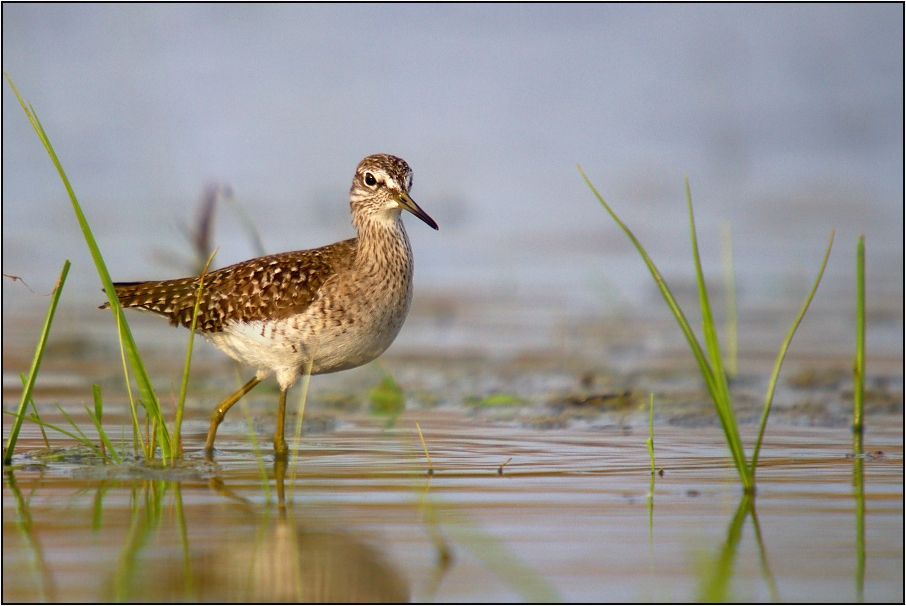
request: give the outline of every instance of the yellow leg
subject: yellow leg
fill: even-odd
[[[274,464],[274,475],[278,499],[278,511],[282,519],[285,519],[286,514],[285,491],[285,477],[288,464],[288,458],[283,458],[275,457]]]
[[[282,390],[280,395],[278,412],[276,422],[276,429],[274,439],[274,445],[275,459],[280,460],[287,460],[289,451],[284,438],[284,425],[286,404],[287,390]]]
[[[217,430],[220,424],[223,420],[228,410],[244,395],[252,389],[262,380],[256,377],[248,382],[232,395],[220,403],[213,413],[205,446],[205,453],[208,460],[213,459],[213,448]]]

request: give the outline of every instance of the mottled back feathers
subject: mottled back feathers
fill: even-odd
[[[332,277],[351,268],[355,259],[357,239],[353,238],[316,249],[283,253],[257,258],[208,273],[205,278],[196,328],[202,332],[211,333],[223,331],[225,325],[234,322],[284,318],[304,312],[318,296],[319,289]],[[114,284],[122,306],[142,309],[167,317],[171,324],[190,327],[198,289],[198,277],[173,280]]]

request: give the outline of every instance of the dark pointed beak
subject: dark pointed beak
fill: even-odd
[[[404,191],[399,193],[398,200],[402,208],[410,212],[434,229],[438,231],[438,226],[436,222],[416,204],[414,200]]]

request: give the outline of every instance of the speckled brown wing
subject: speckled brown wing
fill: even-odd
[[[237,321],[253,321],[267,319],[277,319],[304,312],[316,297],[321,286],[332,276],[352,266],[356,252],[356,239],[351,239],[316,249],[283,253],[257,258],[211,272],[206,276],[196,329],[202,332],[221,332],[226,324]],[[167,317],[171,324],[190,327],[198,288],[198,277],[173,280],[114,284],[121,303],[125,307],[138,308]]]

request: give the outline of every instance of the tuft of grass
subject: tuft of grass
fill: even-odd
[[[4,72],[5,76],[58,172],[70,199],[74,211],[109,301],[111,311],[116,319],[125,350],[147,412],[151,416],[163,458],[165,463],[172,458],[171,440],[163,417],[158,398],[154,390],[123,312],[110,276],[96,241],[66,174],[38,117],[32,106],[26,103],[15,86],[8,73]],[[155,451],[151,448],[150,455]]]
[[[755,492],[755,469],[767,419],[770,411],[774,390],[781,366],[790,342],[818,287],[829,257],[834,235],[832,231],[826,252],[816,280],[791,328],[781,346],[770,381],[760,428],[750,464],[745,455],[735,417],[725,368],[700,259],[689,183],[687,178],[685,184],[693,258],[695,268],[705,345],[703,349],[685,316],[653,261],[629,228],[623,223],[598,192],[580,166],[579,172],[595,196],[631,241],[645,262],[669,308],[674,315],[695,357],[718,416],[733,460],[745,492]]]
[[[31,396],[43,356],[51,326],[63,287],[70,268],[71,263],[66,260],[51,297],[51,301],[39,339],[29,372],[24,385],[20,401],[3,456],[3,465],[10,465],[22,423],[25,416],[25,410],[27,403],[31,400]],[[37,411],[33,403],[35,419],[37,417]]]

